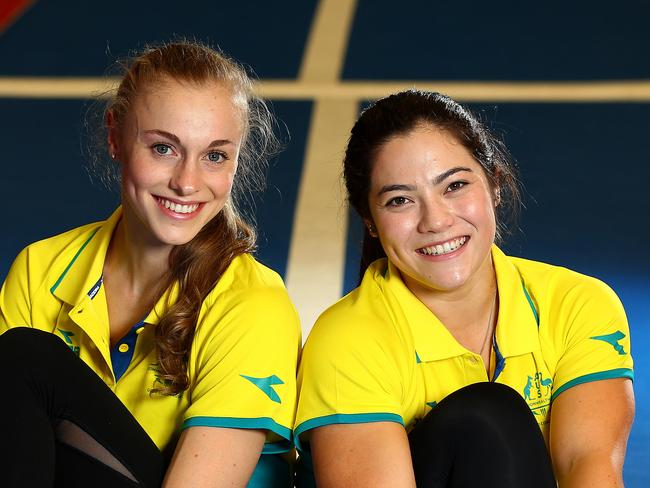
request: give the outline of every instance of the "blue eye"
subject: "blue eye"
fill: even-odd
[[[153,150],[159,155],[165,156],[171,154],[171,148],[168,144],[157,143],[152,146]]]
[[[209,152],[207,156],[208,160],[213,163],[220,163],[226,160],[227,156],[224,154],[220,152]]]

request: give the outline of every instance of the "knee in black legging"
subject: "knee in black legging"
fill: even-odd
[[[527,429],[539,434],[539,429],[529,408],[521,396],[514,389],[502,384],[485,382],[473,384],[456,391],[444,399],[436,408],[435,416],[436,422],[445,428],[459,429],[469,434],[476,434],[486,431],[492,435],[497,435],[497,439],[504,437],[509,440],[514,429]]]
[[[52,333],[28,327],[15,327],[0,335],[0,363],[5,367],[10,367],[18,365],[22,368],[26,362],[32,365],[41,363],[50,366],[53,364],[51,359],[53,354],[58,356],[63,354],[63,358],[70,356],[70,350],[62,340]]]
[[[414,470],[418,486],[448,486],[461,487],[477,485],[507,487],[529,486],[542,487],[555,486],[546,447],[540,430],[528,406],[520,395],[510,387],[501,384],[484,382],[467,386],[451,394],[443,400],[423,419],[419,422],[409,435]]]

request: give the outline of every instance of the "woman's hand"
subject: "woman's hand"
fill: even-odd
[[[245,487],[249,480],[258,462],[265,440],[266,435],[265,431],[259,430],[196,426],[183,430],[163,484],[164,488],[189,487],[197,488],[208,487]]]
[[[556,477],[561,488],[583,487],[600,488],[623,487],[622,471],[627,442],[634,414],[634,398],[631,380],[619,378],[586,383],[575,386],[563,392],[554,400],[551,415],[550,446]]]
[[[403,426],[394,422],[374,422],[359,424],[341,424],[329,425],[317,428],[312,431],[310,440],[317,486],[323,488],[353,487],[358,488],[370,487],[375,488],[415,488],[415,483],[407,434]]]

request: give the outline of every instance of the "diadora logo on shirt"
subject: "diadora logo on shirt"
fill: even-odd
[[[73,341],[72,337],[76,335],[73,332],[64,330],[57,328],[57,330],[61,335],[68,346],[78,357],[80,353],[80,348],[79,346],[74,344]]]
[[[542,372],[537,371],[534,375],[528,375],[522,391],[524,399],[527,403],[535,416],[545,417],[548,412],[550,402],[552,386],[552,382],[551,378],[545,377]]]
[[[285,383],[276,375],[272,375],[267,377],[262,377],[258,378],[241,374],[240,376],[244,378],[249,381],[257,387],[274,402],[281,403],[280,397],[273,387],[276,385],[281,385]]]
[[[619,330],[615,332],[610,334],[590,337],[590,339],[602,341],[607,343],[612,346],[619,355],[623,355],[627,354],[623,346],[618,342],[627,336]]]

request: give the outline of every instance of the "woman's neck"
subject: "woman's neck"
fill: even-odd
[[[168,261],[172,246],[138,241],[138,232],[130,232],[128,223],[123,215],[117,225],[110,243],[104,266],[104,273],[115,277],[119,276],[120,282],[134,294],[139,295],[146,295],[149,290],[156,289],[169,267]]]
[[[494,306],[497,289],[496,275],[492,259],[490,255],[476,272],[460,287],[450,290],[441,290],[431,288],[403,277],[405,283],[414,295],[453,333],[474,328],[477,323],[486,323],[489,315]]]

